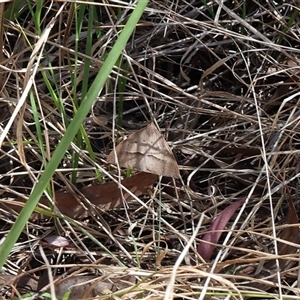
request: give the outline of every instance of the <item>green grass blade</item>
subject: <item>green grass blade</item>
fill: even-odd
[[[148,0],[140,0],[136,6],[110,52],[101,69],[92,84],[81,104],[77,113],[67,129],[61,141],[54,152],[52,157],[32,192],[25,206],[20,213],[19,217],[14,224],[0,248],[0,268],[1,270],[11,250],[18,239],[25,225],[40,199],[44,191],[56,170],[70,144],[75,136],[89,111],[95,99],[103,87],[109,75],[122,51],[125,47],[127,42],[135,28],[142,14],[148,3]]]
[[[290,17],[288,21],[287,26],[284,27],[281,34],[280,35],[277,41],[277,44],[280,45],[281,45],[286,34],[292,27],[295,23],[299,14],[299,10],[300,6],[298,3],[297,8],[294,9],[293,12],[292,16]]]
[[[39,150],[43,158],[43,163],[46,167],[47,163],[47,157],[45,149],[44,150],[45,145],[43,137],[42,129],[40,124],[38,112],[38,109],[36,105],[33,93],[31,92],[29,96],[30,96],[30,101],[32,109],[33,116],[35,124],[36,129],[36,133],[38,142]],[[48,184],[45,190],[50,195],[52,195],[51,189],[51,185],[49,184]]]
[[[15,0],[10,3],[8,8],[5,12],[4,15],[5,19],[10,20],[14,20],[18,18],[22,13],[25,7],[26,9],[27,5],[28,4],[24,3],[24,0]]]

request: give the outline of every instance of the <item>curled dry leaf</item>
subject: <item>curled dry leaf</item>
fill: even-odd
[[[222,232],[230,219],[239,207],[243,204],[246,199],[246,197],[244,197],[239,200],[233,203],[223,210],[216,218],[212,223],[207,233],[205,233],[203,237],[201,242],[199,243],[197,248],[198,252],[202,257],[206,261],[210,259],[216,246],[213,244],[217,244],[222,233]]]
[[[281,231],[277,236],[279,239],[296,244],[300,245],[300,232],[298,224],[298,216],[294,204],[291,198],[289,198],[289,209],[288,214],[286,220],[286,224],[290,225],[293,224],[296,226],[288,226]],[[299,247],[296,247],[287,243],[282,242],[278,242],[278,255],[293,255],[298,251]],[[290,260],[286,258],[279,261],[280,271],[284,271],[289,269],[295,263],[294,260]],[[264,267],[269,270],[273,270],[276,271],[277,267],[275,260],[270,260],[264,264]]]
[[[105,210],[111,209],[122,205],[123,201],[129,201],[132,199],[131,195],[123,190],[123,192],[116,182],[107,183],[86,187],[80,190],[83,195],[90,200],[91,203]],[[55,194],[56,206],[61,213],[74,219],[87,217],[90,213],[79,204],[73,193],[67,192],[56,192]],[[146,193],[149,188],[157,181],[158,177],[157,175],[143,172],[141,172],[121,181],[121,185],[131,191],[136,197]],[[0,201],[0,206],[4,206],[9,207],[18,212],[21,210],[24,205],[25,199],[20,198],[13,201],[6,201],[4,200]],[[32,220],[40,219],[45,217],[38,213],[34,213],[31,217]],[[46,197],[42,197],[40,201],[41,204],[47,205],[48,201]]]
[[[118,163],[120,167],[128,168],[139,171],[152,173],[154,174],[171,177],[178,178],[180,177],[178,165],[172,152],[164,138],[152,122],[148,126],[130,135],[128,138],[117,145],[115,150],[110,153],[107,158],[107,162],[114,164]],[[118,155],[116,160],[115,153]]]
[[[287,255],[293,256],[298,250],[300,248],[289,244],[289,242],[298,245],[300,244],[300,232],[298,224],[298,216],[293,202],[291,198],[289,198],[289,211],[286,220],[286,224],[290,225],[293,224],[296,226],[288,226],[283,229],[276,237],[282,240],[287,241],[287,243],[283,242],[277,242],[279,256],[286,256],[278,260],[279,264],[280,272],[288,271],[296,263],[294,259],[289,259]],[[278,279],[276,274],[278,270],[276,259],[266,260],[265,262],[261,260],[257,266],[253,265],[249,266],[240,266],[237,275],[244,276],[244,275],[255,278],[252,283],[247,283],[247,288],[251,287],[262,290],[267,291],[273,286],[273,283],[276,283]],[[265,283],[262,282],[258,280],[265,280]]]

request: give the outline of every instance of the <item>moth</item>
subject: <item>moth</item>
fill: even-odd
[[[107,163],[117,164],[121,167],[128,168],[138,171],[146,172],[169,177],[179,178],[180,176],[178,165],[172,152],[163,136],[156,127],[152,121],[148,126],[132,134],[125,140],[120,143],[116,146],[115,150],[110,153],[107,158]],[[114,156],[116,152],[117,157]]]

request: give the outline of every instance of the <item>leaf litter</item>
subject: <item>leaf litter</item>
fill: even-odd
[[[88,282],[97,278],[114,284],[92,289],[90,294],[76,293],[78,298],[96,295],[106,300],[121,295],[125,298],[196,299],[251,298],[299,299],[298,245],[299,241],[299,133],[299,71],[297,22],[291,22],[298,9],[290,4],[223,1],[221,6],[217,1],[208,4],[167,1],[163,3],[151,2],[138,27],[122,58],[131,68],[120,73],[127,75],[127,85],[123,95],[123,118],[112,134],[114,114],[113,103],[118,108],[117,77],[113,74],[83,126],[96,153],[97,162],[93,161],[81,150],[76,189],[71,183],[72,150],[77,151],[73,144],[52,181],[55,207],[66,216],[73,218],[85,234],[56,211],[42,219],[38,210],[15,246],[1,275],[1,296],[9,298],[29,292],[24,281],[35,291],[47,292],[53,284],[60,298],[66,288],[60,288],[59,281],[65,276],[68,287],[73,286],[77,277]],[[1,240],[13,224],[16,215],[9,209],[20,210],[34,183],[31,175],[40,173],[44,161],[39,152],[31,105],[28,101],[15,126],[23,124],[23,132],[12,129],[5,138],[0,155],[1,183]],[[75,36],[70,25],[63,29],[46,40],[47,53],[43,67],[50,58],[55,78],[62,78],[58,84],[66,110],[63,114],[54,104],[40,73],[35,77],[33,94],[39,105],[38,113],[50,154],[63,135],[66,117],[73,118],[72,80],[75,70],[70,71],[61,55],[73,59]],[[36,44],[37,34],[28,14],[19,15],[18,23],[27,28],[22,30],[11,22],[5,24],[3,47],[8,59],[3,60],[0,117],[1,129],[8,124],[25,82],[21,72],[28,64],[32,50],[23,40]],[[102,18],[97,28],[102,32],[101,39],[95,39],[91,77],[98,71],[112,38],[110,28],[117,28],[116,18],[120,24],[129,17],[128,7],[120,7],[122,14],[111,4],[97,7]],[[51,235],[65,238],[71,244],[66,247],[45,247],[43,257],[39,248],[42,237]],[[94,172],[96,168],[110,173],[117,181],[98,183]],[[171,272],[185,249],[188,253],[179,264],[174,282],[170,280]],[[72,10],[62,10],[61,19],[67,24],[72,21]],[[210,247],[206,254],[200,253],[206,239],[218,247]],[[51,20],[53,8],[49,7],[42,20],[45,24]],[[157,167],[152,164],[173,157],[177,161]],[[240,212],[239,201],[246,197],[250,200]],[[136,138],[140,136],[151,143],[149,149]],[[44,74],[52,83],[54,79],[46,67]],[[87,56],[83,51],[78,53],[82,65]],[[158,175],[170,176],[174,179],[158,181]],[[197,236],[190,248],[186,249],[193,233]],[[154,151],[146,162],[145,155],[150,148]],[[133,169],[133,174],[127,178],[125,168]],[[170,284],[177,295],[166,293]],[[42,197],[41,204],[49,206],[49,201]],[[79,75],[76,79],[79,87],[83,78]],[[45,281],[43,287],[36,285],[40,279]],[[111,164],[118,163],[117,168],[105,162],[108,157]],[[63,53],[59,44],[64,35]],[[82,34],[81,38],[84,46],[86,34]],[[131,192],[120,190],[121,184]],[[142,131],[149,126],[152,133]],[[128,137],[117,143],[121,135]],[[179,163],[181,180],[176,167]],[[253,34],[258,29],[261,36]],[[162,169],[168,173],[157,174]]]

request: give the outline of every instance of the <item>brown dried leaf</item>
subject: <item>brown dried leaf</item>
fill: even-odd
[[[286,227],[279,233],[277,237],[288,242],[300,245],[300,233],[299,226],[294,224],[296,224],[298,224],[298,216],[293,202],[291,198],[289,198],[289,211],[286,220],[286,224],[292,224],[296,226],[291,226]],[[278,242],[278,255],[291,255],[297,252],[298,248],[286,243]],[[294,262],[289,260],[286,258],[279,261],[280,270],[283,271],[289,269]],[[270,270],[276,270],[276,260],[271,260],[265,263],[264,267]]]
[[[5,274],[1,274],[0,277],[0,290],[3,291],[8,288],[13,287],[14,290],[18,290],[20,287],[24,289],[24,287],[28,288],[28,290],[33,291],[37,291],[38,284],[38,280],[33,275],[21,273],[22,274],[17,275]]]
[[[132,200],[131,195],[125,191],[121,192],[121,190],[117,183],[113,182],[86,187],[80,190],[83,195],[89,199],[91,203],[105,210],[111,209],[122,205],[123,201],[128,201]],[[80,205],[76,199],[74,194],[69,192],[56,192],[55,194],[56,206],[61,213],[74,219],[87,217],[90,213]],[[146,193],[150,186],[151,186],[157,181],[158,177],[157,175],[143,172],[141,172],[121,181],[121,184],[136,196],[139,196]],[[18,212],[21,210],[24,205],[25,199],[20,198],[13,201],[7,201],[3,200],[0,202],[0,206],[6,206],[13,209]],[[32,220],[41,219],[45,217],[38,213],[34,213],[31,217]],[[47,197],[41,197],[40,203],[47,206],[48,202]]]
[[[251,284],[247,284],[247,288],[252,287],[265,291],[269,290],[272,286],[272,282],[277,282],[277,278],[276,274],[277,268],[276,260],[272,259],[265,262],[261,261],[258,266],[245,266],[242,272],[239,272],[238,275],[252,276],[256,279],[266,279],[269,284],[254,280]],[[279,233],[277,237],[288,242],[296,244],[300,244],[299,226],[294,226],[290,227],[286,227]],[[297,252],[298,248],[283,242],[278,242],[278,255],[292,255]],[[293,202],[291,198],[289,198],[289,210],[288,215],[286,219],[286,224],[298,224],[298,218],[296,210]],[[290,269],[295,262],[294,260],[290,260],[285,257],[284,259],[280,259],[279,262],[280,272],[286,271]],[[251,272],[245,275],[245,270],[249,269]]]
[[[81,192],[94,204],[99,207],[103,209],[111,209],[116,207],[122,205],[122,194],[124,195],[124,200],[128,201],[132,199],[131,195],[123,190],[123,192],[121,193],[120,187],[114,182],[104,184],[92,186],[81,189]],[[123,186],[132,192],[135,196],[139,196],[146,193],[150,186],[152,186],[158,179],[158,175],[144,172],[142,172],[132,176],[121,181],[122,186]]]
[[[125,289],[135,284],[135,276],[118,276],[107,279],[102,278],[97,275],[94,276],[73,276],[65,279],[55,287],[56,295],[58,299],[62,299],[66,292],[71,291],[69,299],[75,300],[79,299],[93,298],[106,293],[111,293],[115,292],[119,290]]]
[[[284,228],[280,234],[278,236],[280,239],[288,241],[296,244],[300,244],[299,226],[295,226],[289,227]],[[293,202],[291,198],[289,198],[289,210],[287,218],[286,224],[298,224],[299,222],[297,213]],[[298,248],[284,243],[278,243],[278,251],[280,255],[292,254],[297,252]]]
[[[90,297],[94,298],[95,297],[105,293],[112,293],[118,290],[125,289],[134,285],[136,280],[134,276],[120,274],[116,274],[108,279],[96,275],[74,276],[70,276],[61,280],[60,281],[61,276],[54,276],[56,297],[62,299],[67,292],[71,292],[68,299],[76,300],[77,299],[84,299]],[[12,287],[13,286],[15,290],[24,289],[24,287],[33,292],[49,291],[49,280],[46,272],[39,277],[34,277],[27,274],[22,274],[18,276],[12,275],[6,275],[2,274],[0,277],[0,289]],[[43,287],[39,286],[40,281],[43,281]]]
[[[121,167],[128,168],[139,171],[152,173],[154,174],[171,177],[178,178],[180,177],[178,165],[171,150],[161,133],[157,129],[152,121],[148,126],[132,134],[125,140],[116,146],[116,149],[109,154],[106,162],[114,164],[118,162]],[[115,151],[118,159],[115,158]]]

